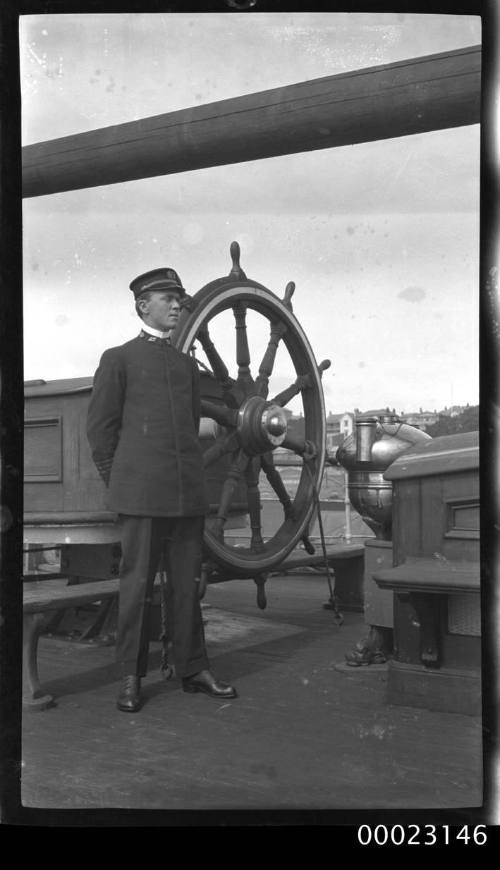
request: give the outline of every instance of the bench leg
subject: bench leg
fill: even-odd
[[[88,628],[82,632],[78,642],[84,642],[96,638],[101,632],[104,626],[112,614],[114,605],[117,601],[117,596],[101,601],[97,614],[94,620]]]
[[[54,698],[45,692],[40,685],[38,673],[37,658],[38,643],[40,632],[44,624],[44,614],[25,614],[23,620],[23,705],[24,709],[43,710],[54,705]]]

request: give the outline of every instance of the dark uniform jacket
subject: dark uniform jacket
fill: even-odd
[[[96,373],[88,414],[87,433],[94,461],[104,480],[109,486],[108,507],[116,513],[139,516],[190,516],[203,515],[207,509],[201,448],[198,439],[200,412],[199,374],[195,361],[188,355],[181,353],[168,343],[143,334],[122,345],[104,351]]]

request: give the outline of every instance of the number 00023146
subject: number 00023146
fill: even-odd
[[[415,824],[403,825],[398,824],[390,826],[381,824],[374,826],[363,824],[358,827],[357,834],[359,845],[422,845],[426,846],[439,845],[473,845],[478,846],[485,845],[487,841],[487,834],[486,825],[482,824],[470,826],[431,825],[433,824],[419,825]]]

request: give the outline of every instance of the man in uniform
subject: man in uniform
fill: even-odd
[[[116,706],[122,711],[133,712],[141,708],[141,679],[147,672],[149,633],[149,613],[154,581],[162,554],[166,563],[168,591],[167,621],[173,645],[174,668],[186,692],[203,692],[221,699],[237,697],[234,688],[216,680],[209,670],[198,592],[201,565],[204,516],[207,508],[202,457],[198,436],[200,413],[199,373],[194,359],[171,346],[170,337],[177,324],[185,291],[177,273],[171,268],[160,268],[139,276],[129,285],[135,297],[136,310],[143,322],[139,336],[120,346],[105,350],[95,375],[88,415],[87,433],[94,461],[108,489],[108,507],[119,515],[122,528],[122,552],[116,654],[122,673],[122,685]]]

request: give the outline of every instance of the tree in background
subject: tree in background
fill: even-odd
[[[466,407],[459,415],[453,417],[445,415],[440,415],[437,422],[426,429],[427,434],[434,438],[440,436],[456,434],[466,432],[475,431],[479,429],[479,405]]]

